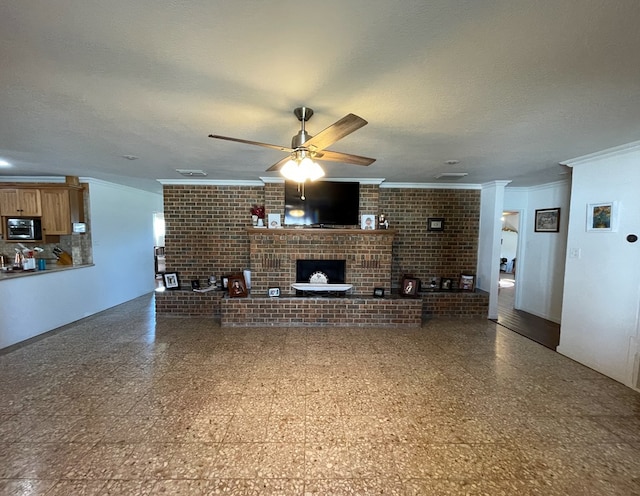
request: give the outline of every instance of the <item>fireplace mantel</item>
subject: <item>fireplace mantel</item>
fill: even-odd
[[[276,236],[279,235],[286,235],[284,236],[294,235],[302,233],[307,234],[315,234],[324,235],[343,234],[364,235],[369,236],[373,235],[378,236],[395,236],[397,230],[391,229],[380,229],[366,230],[358,228],[270,228],[264,228],[248,227],[247,230],[250,234],[257,233]]]
[[[279,287],[283,295],[293,295],[290,285],[296,282],[296,260],[305,259],[328,260],[342,259],[346,261],[345,284],[352,284],[354,295],[372,295],[374,288],[384,288],[388,294],[391,290],[391,274],[393,241],[397,231],[391,229],[385,230],[298,228],[248,228],[247,232],[250,240],[250,260],[252,295],[266,295],[269,287]]]

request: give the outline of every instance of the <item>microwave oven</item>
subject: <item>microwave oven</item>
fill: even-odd
[[[6,225],[6,240],[27,241],[37,241],[42,240],[41,220],[38,218],[8,218]]]

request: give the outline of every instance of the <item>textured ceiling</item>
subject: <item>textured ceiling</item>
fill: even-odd
[[[157,179],[180,179],[175,169],[203,169],[210,179],[258,179],[268,167],[284,156],[279,151],[207,138],[212,133],[287,146],[300,127],[292,109],[303,104],[316,111],[306,128],[313,135],[351,111],[369,121],[368,125],[330,147],[338,151],[378,158],[369,168],[323,162],[328,177],[386,178],[390,182],[435,182],[434,176],[443,172],[469,172],[460,182],[477,183],[510,179],[513,186],[528,186],[560,180],[566,172],[560,161],[640,139],[640,2],[636,0],[401,0],[258,1],[66,0],[26,0],[0,2],[0,157],[15,166],[0,169],[0,175],[73,175],[88,176],[151,190],[161,189]]]

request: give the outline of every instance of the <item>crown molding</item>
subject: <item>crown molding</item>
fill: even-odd
[[[265,184],[282,184],[286,183],[284,177],[278,176],[274,176],[262,177],[261,175],[260,180]]]
[[[94,185],[100,185],[106,187],[122,190],[129,190],[150,195],[161,196],[163,192],[159,192],[144,190],[135,187],[94,178],[90,177],[79,177],[79,182],[89,184],[89,186]]]
[[[380,184],[380,188],[385,188],[392,189],[390,188],[417,189],[447,189],[470,190],[478,190],[482,189],[482,185],[478,184],[466,184],[444,183],[403,183],[399,182],[395,183],[391,182],[385,182]]]
[[[561,186],[568,186],[570,183],[569,178],[561,180],[552,182],[539,185],[536,185],[528,187],[528,191],[533,191],[549,189],[555,188]]]
[[[491,181],[486,183],[482,183],[481,185],[482,189],[486,189],[485,188],[497,186],[498,187],[500,186],[505,187],[513,181],[510,180],[494,180],[496,181]]]
[[[196,179],[156,179],[163,185],[192,185],[215,186],[263,186],[264,182],[260,180],[218,180]]]
[[[603,159],[610,158],[626,154],[640,151],[640,141],[635,141],[630,143],[629,143],[590,154],[575,158],[566,160],[559,163],[561,165],[572,167]]]
[[[0,182],[33,183],[65,183],[66,181],[65,176],[7,176],[0,174]]]

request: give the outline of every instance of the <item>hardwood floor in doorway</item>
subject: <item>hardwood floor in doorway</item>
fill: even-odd
[[[498,324],[508,329],[535,341],[542,345],[555,351],[559,343],[560,331],[560,325],[553,322],[523,311],[514,309],[515,286],[514,275],[506,273],[501,273],[498,303],[498,319],[495,320]]]

